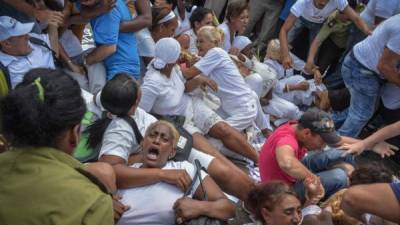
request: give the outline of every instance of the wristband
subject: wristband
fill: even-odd
[[[319,70],[319,68],[320,67],[316,66],[312,69],[312,71],[314,74],[316,70]]]

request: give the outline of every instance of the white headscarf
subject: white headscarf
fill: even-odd
[[[156,43],[155,48],[155,54],[153,64],[154,68],[158,69],[162,69],[163,68],[168,64],[175,63],[178,59],[180,55],[181,51],[181,47],[179,43],[176,39],[172,38],[162,38]]]
[[[159,21],[158,20],[157,24],[161,24],[171,20],[175,18],[176,16],[173,11],[169,11],[171,12],[169,13]]]
[[[244,36],[236,36],[233,42],[232,48],[233,47],[239,49],[241,51],[247,46],[252,43],[251,41],[248,37]]]

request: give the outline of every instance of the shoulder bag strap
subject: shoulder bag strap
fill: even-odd
[[[135,134],[135,137],[138,144],[142,143],[143,137],[138,128],[136,121],[130,116],[125,116],[123,117],[122,117],[132,128]]]
[[[194,179],[193,179],[191,184],[189,188],[185,193],[184,196],[188,196],[193,188],[194,185],[197,179],[198,179],[200,183],[200,187],[201,187],[204,194],[203,199],[207,201],[208,199],[208,197],[205,189],[202,182],[201,175],[201,164],[198,159],[195,159],[195,165],[196,171]]]

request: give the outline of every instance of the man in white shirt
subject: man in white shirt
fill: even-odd
[[[400,73],[399,69],[400,57],[400,15],[396,15],[381,23],[374,31],[372,35],[368,37],[363,41],[354,46],[353,50],[345,58],[342,68],[342,75],[345,83],[351,95],[351,101],[347,116],[343,124],[338,131],[343,136],[357,137],[360,133],[362,129],[373,115],[375,111],[376,105],[380,95],[380,91],[382,84],[386,81],[400,87]]]
[[[400,0],[370,0],[367,5],[365,9],[361,12],[360,16],[366,23],[371,30],[372,30],[382,22],[390,17],[400,13]],[[353,27],[350,31],[350,36],[348,45],[348,49],[352,48],[356,44],[366,38],[365,34],[357,28]]]
[[[0,16],[0,61],[8,71],[12,88],[22,81],[25,73],[35,68],[44,68],[55,69],[56,67],[50,46],[49,36],[46,34],[40,34],[30,33],[35,23],[21,23],[13,18],[6,16]],[[84,75],[76,73],[72,73],[68,70],[66,70],[67,74],[76,80],[79,84],[81,88],[88,90],[88,80]],[[88,76],[90,80],[97,79],[94,73]],[[34,38],[35,42],[32,42],[32,38]]]
[[[289,53],[288,44],[292,42],[296,38],[303,28],[307,28],[309,31],[309,40],[312,41],[320,29],[324,22],[333,11],[337,10],[341,13],[345,14],[349,19],[355,23],[358,28],[362,30],[366,34],[370,34],[371,32],[366,23],[361,18],[348,4],[347,0],[298,0],[292,7],[289,15],[281,29],[279,36],[281,45],[282,63],[286,69],[293,67],[293,60]]]
[[[10,80],[12,88],[22,81],[25,73],[34,68],[47,68],[54,69],[55,67],[51,53],[49,50],[37,45],[32,45],[29,41],[30,35],[37,37],[43,40],[49,45],[49,40],[47,35],[42,35],[32,34],[28,35],[34,26],[34,23],[27,23],[23,24],[10,17],[2,16],[0,19],[0,61],[7,69],[10,75]]]

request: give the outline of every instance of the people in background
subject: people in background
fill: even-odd
[[[335,11],[329,16],[322,26],[320,30],[314,39],[311,44],[306,63],[304,70],[308,73],[312,73],[313,69],[317,66],[322,73],[327,73],[328,67],[336,68],[337,63],[343,54],[347,46],[348,39],[351,22],[347,15],[339,11]],[[356,10],[357,5],[357,1],[351,0],[348,4],[352,9]],[[318,54],[318,61],[317,58],[317,52]]]
[[[298,0],[292,7],[289,15],[281,29],[279,34],[279,38],[281,43],[282,61],[283,66],[287,69],[293,67],[293,60],[289,53],[288,45],[297,37],[303,28],[307,28],[309,31],[309,41],[312,41],[325,21],[333,11],[338,10],[344,14],[360,28],[365,34],[369,35],[371,31],[366,24],[361,18],[348,4],[347,0]]]
[[[225,19],[223,23],[217,27],[222,30],[224,35],[223,38],[223,43],[222,48],[226,51],[230,51],[234,39],[236,35],[244,32],[248,24],[249,20],[249,15],[248,4],[246,0],[233,0],[228,3]],[[238,50],[231,50],[234,51]]]
[[[256,24],[261,22],[261,29],[259,33],[257,33],[257,37],[254,42],[255,46],[257,47],[259,51],[264,51],[268,42],[274,37],[278,25],[278,21],[281,10],[283,5],[286,1],[281,1],[259,0],[249,0],[249,13],[250,17],[248,25],[246,29],[245,34],[248,36],[255,30]]]
[[[97,17],[91,19],[90,23],[93,31],[93,37],[97,47],[83,58],[83,65],[91,65],[98,62],[103,61],[107,71],[107,80],[109,80],[118,73],[126,73],[138,80],[140,79],[140,63],[137,48],[136,38],[133,32],[120,32],[120,23],[132,20],[132,16],[127,6],[123,0],[117,0],[114,8],[107,12]],[[95,8],[98,2],[87,0],[81,0],[80,4],[85,7],[89,8]]]
[[[352,51],[348,53],[344,60],[342,68],[342,76],[351,96],[350,104],[347,115],[343,119],[344,122],[338,130],[340,134],[353,137],[357,137],[374,113],[380,96],[380,91],[384,80],[395,85],[400,86],[400,79],[398,67],[398,63],[400,59],[400,36],[398,23],[400,20],[400,16],[396,15],[380,24],[374,31],[372,35],[367,38],[353,47]]]
[[[197,33],[200,28],[207,25],[211,27],[213,20],[213,15],[211,10],[206,8],[202,8],[200,7],[193,11],[193,12],[189,20],[190,20],[190,25],[191,29],[186,31],[177,38],[182,48],[182,49],[187,50],[190,54],[195,55],[199,54],[198,53],[197,44]]]

